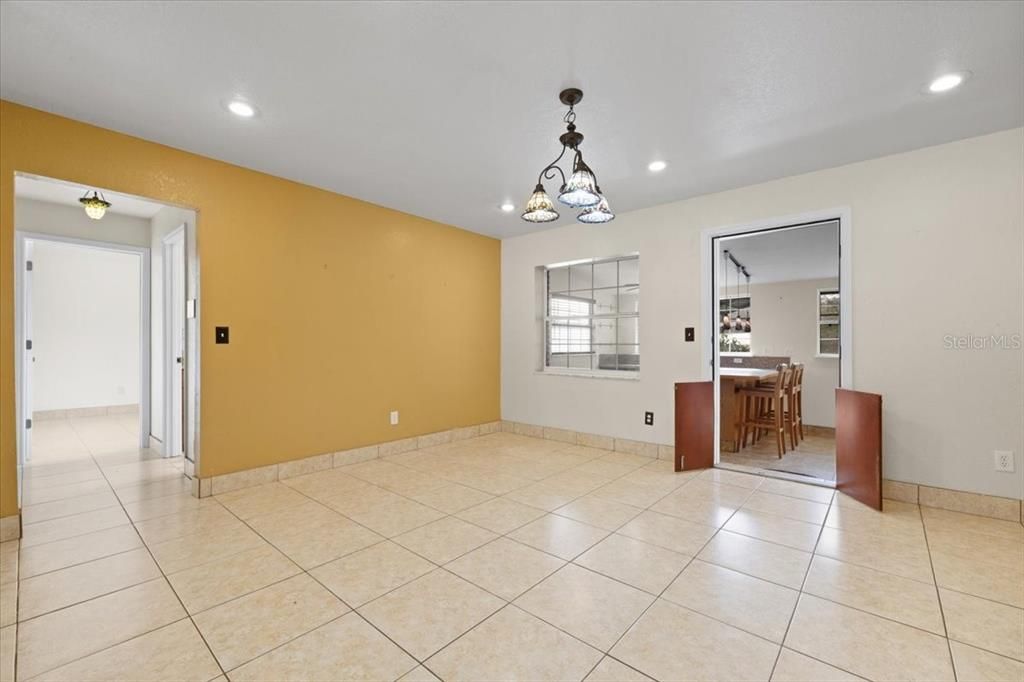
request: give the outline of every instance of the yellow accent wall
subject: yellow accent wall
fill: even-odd
[[[500,418],[500,241],[463,230],[0,100],[0,444],[0,517],[17,513],[13,293],[14,172],[32,173],[190,207],[196,209],[201,296],[201,391],[200,476],[206,477]],[[231,325],[230,345],[213,344],[215,325]],[[400,426],[389,426],[388,411],[401,410]]]

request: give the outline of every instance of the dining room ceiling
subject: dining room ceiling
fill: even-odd
[[[556,156],[563,126],[559,90],[572,85],[585,91],[577,119],[587,157],[616,213],[1024,125],[1024,2],[738,2],[644,3],[639,2],[333,3],[42,2],[7,0],[0,4],[0,95],[5,99],[492,236],[509,237],[572,222],[574,211],[564,210],[558,222],[532,226],[518,217],[542,167]],[[927,93],[928,82],[946,72],[970,72],[962,87],[939,95]],[[256,106],[257,115],[243,120],[227,110],[236,97]],[[648,171],[649,162],[666,160],[662,173]],[[516,209],[506,214],[498,206],[508,200]]]

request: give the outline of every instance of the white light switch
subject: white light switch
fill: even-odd
[[[399,421],[399,413],[396,409],[396,411],[390,411],[390,424],[393,426],[398,425]]]

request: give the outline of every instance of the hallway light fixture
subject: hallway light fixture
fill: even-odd
[[[543,184],[544,179],[554,179],[556,171],[562,181],[557,199],[569,207],[586,209],[577,216],[580,222],[591,224],[609,222],[615,217],[609,208],[607,200],[600,191],[595,173],[584,161],[580,147],[585,136],[576,131],[574,106],[582,100],[583,92],[575,87],[560,92],[559,100],[570,108],[563,118],[568,130],[558,138],[563,147],[558,157],[544,168],[539,175],[537,183],[521,217],[527,222],[540,223],[557,220],[559,215]],[[569,180],[557,164],[569,149],[573,154],[573,163]]]
[[[112,204],[106,200],[98,191],[94,190],[91,197],[88,191],[79,201],[84,205],[84,209],[88,217],[94,220],[99,220],[103,218],[107,210]]]

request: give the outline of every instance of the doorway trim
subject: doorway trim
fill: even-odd
[[[849,205],[792,215],[764,219],[704,229],[701,233],[701,317],[706,330],[701,348],[702,368],[701,375],[703,379],[713,381],[714,435],[714,461],[716,467],[720,466],[720,384],[719,375],[715,368],[719,362],[717,324],[717,306],[711,306],[716,277],[714,248],[716,238],[776,230],[795,229],[832,221],[839,221],[839,277],[840,299],[840,388],[853,389],[853,317],[852,294],[853,289],[852,266],[852,212]],[[793,476],[779,476],[792,480]]]
[[[132,255],[140,256],[139,363],[139,448],[148,448],[151,420],[150,408],[151,396],[150,291],[150,249],[146,247],[27,231],[15,231],[15,296],[16,384],[16,413],[18,440],[18,465],[24,465],[26,429],[25,420],[30,407],[25,405],[22,397],[26,394],[27,370],[24,360],[26,349],[24,322],[24,313],[27,307],[24,284],[25,258],[25,241],[48,241]]]
[[[173,418],[173,379],[174,365],[172,348],[173,334],[172,278],[173,274],[172,252],[169,246],[174,242],[180,240],[184,259],[183,268],[187,269],[187,245],[186,222],[182,224],[161,238],[162,262],[162,305],[163,311],[162,334],[163,404],[163,425],[164,437],[162,447],[164,457],[170,457],[174,442],[171,437]],[[180,444],[183,457],[187,449],[187,435]],[[182,411],[182,423],[187,429],[187,410]],[[184,381],[182,387],[183,396],[187,398],[188,392]],[[187,336],[187,317],[182,327]],[[187,272],[183,272],[187,286]],[[187,342],[183,354],[187,354]],[[186,302],[189,297],[185,294]]]

